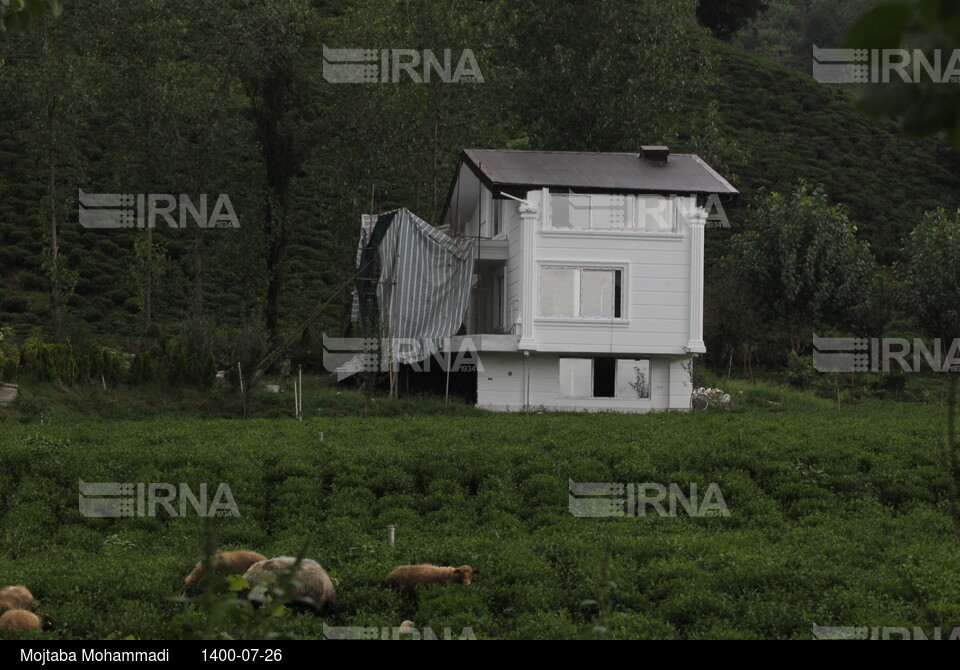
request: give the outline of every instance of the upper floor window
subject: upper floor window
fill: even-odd
[[[632,231],[652,233],[677,233],[677,200],[672,197],[653,195],[583,194],[551,194],[550,228],[561,230],[595,230]]]
[[[540,279],[540,316],[545,317],[570,318],[622,318],[623,271],[619,269],[601,268],[542,267]]]

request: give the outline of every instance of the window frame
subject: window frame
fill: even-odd
[[[547,223],[543,229],[543,233],[549,235],[603,235],[612,236],[621,235],[631,237],[646,236],[663,239],[679,239],[685,237],[681,224],[684,206],[681,201],[688,196],[675,194],[641,193],[578,193],[573,191],[555,192],[550,191],[549,196],[549,215]],[[630,226],[622,228],[599,228],[594,225],[593,212],[594,208],[592,204],[595,197],[609,197],[613,196],[622,196],[627,204],[626,216]],[[570,196],[586,197],[590,199],[588,227],[559,227],[554,225],[555,217],[555,198]],[[648,197],[666,199],[669,204],[668,208],[672,226],[670,230],[661,230],[641,228],[639,200]]]
[[[570,321],[580,323],[624,323],[628,321],[628,285],[627,263],[607,264],[594,263],[596,264],[581,265],[566,263],[556,263],[547,261],[539,263],[537,277],[538,298],[536,308],[536,318],[552,322]],[[579,275],[576,305],[577,305],[577,316],[549,316],[544,314],[544,286],[543,275],[545,270],[572,270],[577,271]],[[582,316],[583,308],[583,271],[602,271],[614,273],[613,316]],[[618,305],[620,314],[616,315]]]
[[[571,355],[558,356],[558,379],[557,395],[558,399],[590,399],[624,401],[636,401],[642,403],[652,403],[653,388],[651,376],[652,364],[650,358],[626,358],[631,354],[617,355]],[[585,361],[590,361],[590,377],[588,386],[590,390],[590,395],[564,395],[564,389],[562,369],[565,361]],[[647,377],[646,382],[646,397],[642,397],[630,395],[618,395],[617,391],[621,386],[621,362],[627,362],[631,364],[640,362],[645,363]],[[610,396],[599,396],[594,394],[596,386],[596,367],[598,359],[612,359],[614,363],[614,394]]]

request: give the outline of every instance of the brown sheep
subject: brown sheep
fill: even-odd
[[[320,564],[310,559],[302,559],[294,579],[299,583],[293,588],[293,599],[302,599],[307,598],[312,600],[312,605],[318,609],[335,600],[336,592],[332,581]],[[291,557],[280,557],[254,563],[243,576],[253,586],[264,580],[262,575],[273,574],[279,578],[283,573],[289,571],[297,560]]]
[[[474,575],[479,574],[479,570],[466,565],[458,567],[440,567],[428,564],[410,565],[397,567],[388,574],[385,581],[387,586],[410,593],[414,592],[418,586],[425,586],[433,584],[445,585],[453,583],[471,584]]]
[[[211,562],[215,574],[223,576],[233,574],[243,574],[255,563],[266,560],[264,556],[254,552],[246,551],[229,551],[213,555]],[[184,580],[184,593],[190,593],[197,592],[206,575],[203,561],[197,563],[195,567]]]
[[[0,617],[0,630],[40,630],[42,622],[40,618],[33,613],[25,610],[17,609],[12,609],[5,612]]]
[[[34,606],[34,598],[28,589],[23,586],[8,586],[0,591],[0,612],[11,610],[31,610]]]

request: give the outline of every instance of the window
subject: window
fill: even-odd
[[[590,228],[590,195],[552,195],[551,201],[552,219],[552,228]]]
[[[615,397],[616,375],[617,370],[616,363],[616,359],[604,357],[602,358],[595,358],[593,362],[594,371],[593,392],[593,397],[605,397],[610,398]]]
[[[651,233],[677,233],[676,199],[666,196],[653,195],[587,194],[558,193],[551,195],[551,228],[563,230],[581,230],[585,229],[615,231],[635,231]]]
[[[620,195],[592,195],[591,200],[591,228],[596,229],[622,230],[631,228],[630,205],[631,197]]]
[[[671,233],[676,232],[676,218],[674,214],[674,201],[669,197],[645,195],[637,198],[637,218],[638,230],[646,232],[659,233]]]
[[[555,194],[551,196],[552,227],[564,229],[631,229],[631,197],[622,195],[598,194]]]
[[[574,358],[561,358],[559,366],[559,397],[591,397],[593,385],[592,376],[592,359]]]
[[[496,276],[495,301],[495,331],[500,332],[505,331],[505,268]]]
[[[543,267],[541,271],[540,302],[540,315],[544,317],[571,318],[622,318],[622,269],[592,268]]]
[[[650,400],[650,387],[649,360],[629,359],[619,359],[607,356],[591,358],[559,358],[559,384],[558,397],[575,398],[608,398]]]
[[[618,359],[616,373],[616,397],[622,398],[650,399],[650,385],[649,360],[623,359]]]

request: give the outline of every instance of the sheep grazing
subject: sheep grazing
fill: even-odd
[[[0,590],[0,612],[4,612],[10,610],[31,610],[34,606],[34,598],[28,589],[23,586],[9,586]]]
[[[320,610],[324,605],[334,602],[336,595],[334,585],[324,569],[317,562],[310,559],[304,559],[300,562],[298,572],[292,577],[298,583],[293,587],[293,599],[310,599],[313,606]],[[290,557],[279,557],[254,563],[243,576],[252,586],[264,581],[264,574],[273,574],[279,579],[282,574],[292,569],[297,559]]]
[[[452,583],[471,584],[474,575],[481,572],[467,565],[456,567],[441,567],[428,564],[399,566],[390,572],[385,581],[387,586],[410,593],[414,592],[418,586],[427,586],[432,584],[445,585]]]
[[[263,555],[248,551],[229,551],[213,555],[211,562],[215,575],[243,574],[255,563],[266,560]],[[202,561],[197,563],[195,567],[184,580],[184,593],[196,592],[206,576],[204,563]]]
[[[39,630],[42,624],[41,619],[33,613],[25,610],[17,609],[12,609],[5,612],[0,617],[0,630]]]

